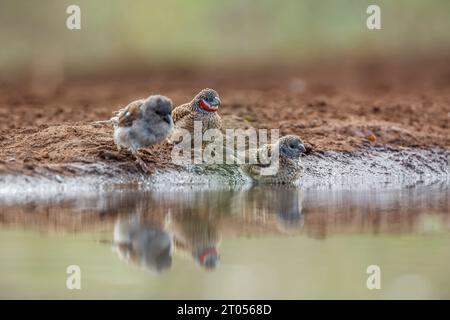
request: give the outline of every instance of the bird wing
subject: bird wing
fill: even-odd
[[[189,103],[187,103],[177,107],[172,110],[172,117],[174,122],[176,122],[183,118],[187,115],[192,112],[192,109]]]
[[[270,145],[265,145],[258,149],[249,150],[249,153],[256,157],[256,159],[257,163],[251,164],[244,164],[243,168],[248,174],[254,178],[260,177],[262,168],[265,168],[270,167],[271,163],[264,163],[266,159],[266,156],[270,158],[272,146]],[[263,153],[267,153],[266,154],[263,159]],[[246,159],[247,162],[250,159]]]
[[[272,150],[272,146],[270,145],[264,145],[261,147],[256,149],[252,149],[248,150],[250,159],[245,160],[249,162],[249,161],[254,159],[257,161],[254,165],[261,167],[268,167],[272,164],[271,163],[267,163],[268,160],[270,160]]]
[[[247,165],[243,165],[242,168],[246,174],[255,179],[257,179],[261,174],[261,169],[258,165],[254,164],[245,164]]]
[[[141,117],[142,116],[142,112],[141,108],[140,108],[144,101],[142,98],[141,100],[137,100],[132,102],[129,104],[124,108],[116,112],[118,121],[118,126],[124,127],[128,127],[132,125],[133,121]]]

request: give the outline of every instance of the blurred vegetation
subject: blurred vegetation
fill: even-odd
[[[169,0],[165,1],[149,0],[128,1],[124,0],[45,0],[37,1],[15,0],[0,0],[0,73],[17,74],[19,70],[27,71],[35,65],[45,69],[60,68],[64,70],[82,72],[115,66],[123,67],[140,65],[209,66],[278,64],[302,62],[313,57],[330,57],[347,54],[362,55],[421,54],[448,50],[450,46],[450,0],[398,0],[394,1],[366,0],[286,0],[282,1],[264,0],[230,0],[224,1],[202,0]],[[369,31],[366,27],[366,9],[369,4],[379,4],[382,11],[382,30]],[[81,6],[82,30],[68,30],[66,26],[66,9],[71,3]]]

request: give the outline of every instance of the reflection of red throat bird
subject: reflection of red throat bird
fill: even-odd
[[[187,254],[193,258],[201,267],[207,270],[212,270],[218,267],[220,260],[220,256],[218,250],[220,239],[216,221],[196,212],[191,209],[185,209],[178,214],[170,215],[168,221],[167,228],[173,236],[176,250]]]
[[[212,256],[218,256],[218,254],[217,250],[213,247],[214,248],[207,248],[201,253],[199,257],[199,262],[202,264],[200,265],[205,265],[206,258]]]

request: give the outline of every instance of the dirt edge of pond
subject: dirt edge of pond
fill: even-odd
[[[104,161],[97,164],[75,163],[45,167],[32,174],[8,174],[0,176],[0,202],[19,202],[26,198],[45,199],[54,195],[75,193],[79,194],[88,193],[93,190],[113,188],[127,188],[143,190],[188,188],[197,189],[245,188],[252,185],[251,180],[242,173],[237,166],[216,167],[196,166],[174,169],[161,169],[150,175],[145,175],[138,170],[131,172],[125,168]],[[423,185],[450,180],[450,151],[438,149],[432,150],[414,149],[392,150],[384,148],[371,148],[354,152],[315,152],[304,157],[305,173],[298,183],[299,188],[353,189],[392,188],[405,187],[419,184]],[[59,174],[70,171],[70,175]]]
[[[153,69],[76,77],[68,75],[52,87],[44,80],[23,79],[17,83],[0,83],[0,184],[0,188],[21,185],[27,190],[36,187],[42,179],[63,186],[74,180],[74,185],[89,184],[143,182],[182,178],[181,183],[189,182],[193,175],[172,164],[170,146],[164,143],[142,151],[142,156],[155,173],[151,179],[142,175],[131,155],[117,152],[112,137],[111,125],[94,123],[99,120],[109,119],[112,113],[132,101],[156,93],[164,94],[172,99],[175,106],[190,101],[201,88],[212,87],[219,92],[222,102],[219,112],[228,128],[278,128],[281,135],[297,134],[305,141],[308,151],[305,161],[307,169],[303,184],[307,186],[323,181],[336,185],[339,179],[364,180],[366,176],[384,180],[410,179],[420,181],[422,175],[439,178],[448,176],[450,144],[450,56],[432,56],[404,57],[392,60],[374,58],[363,60],[324,61],[310,65],[286,66],[270,66],[258,69],[198,69],[193,70]]]

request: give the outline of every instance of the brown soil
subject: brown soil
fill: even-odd
[[[218,91],[223,101],[220,113],[225,120],[238,125],[281,129],[281,134],[296,133],[305,140],[310,151],[354,151],[362,148],[386,146],[397,149],[406,148],[450,148],[450,59],[446,57],[413,59],[391,62],[374,59],[356,62],[345,60],[318,63],[303,67],[273,67],[256,70],[143,70],[86,77],[69,77],[57,85],[47,85],[44,79],[38,83],[25,80],[17,84],[0,84],[0,173],[21,173],[32,174],[44,169],[68,175],[75,173],[67,165],[74,162],[98,163],[103,161],[131,171],[137,170],[130,155],[117,153],[112,140],[112,128],[106,124],[95,124],[91,122],[110,118],[112,112],[133,100],[156,93],[168,95],[176,105],[189,101],[203,87],[212,87]],[[163,144],[144,150],[144,158],[155,168],[170,168],[170,146]]]

